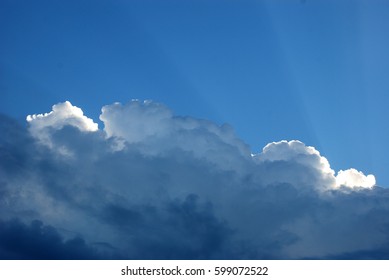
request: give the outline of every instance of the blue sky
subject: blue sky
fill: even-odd
[[[0,10],[1,39],[0,66],[1,111],[22,120],[27,114],[43,112],[53,104],[67,100],[82,108],[86,114],[97,121],[102,106],[116,101],[125,102],[133,98],[150,99],[167,104],[177,115],[190,115],[232,125],[243,140],[251,146],[253,151],[259,152],[265,144],[272,141],[297,139],[316,147],[329,158],[335,169],[354,167],[376,174],[379,185],[389,185],[389,176],[386,172],[389,134],[386,126],[389,83],[386,75],[389,71],[388,1],[161,1],[3,1]]]
[[[387,123],[389,98],[389,2],[376,0],[356,1],[311,0],[233,1],[225,0],[41,1],[0,0],[0,259],[341,259],[389,259],[388,225],[389,221],[389,132]]]

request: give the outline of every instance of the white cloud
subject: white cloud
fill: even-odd
[[[371,174],[367,175],[367,176],[363,174],[364,173],[353,168],[345,170],[340,170],[336,177],[336,182],[338,187],[343,186],[351,188],[358,188],[356,187],[365,188],[371,188],[375,186],[376,184],[375,176]]]
[[[93,122],[93,120],[85,116],[80,108],[72,105],[68,100],[64,102],[53,105],[51,112],[42,114],[38,114],[28,115],[26,118],[29,124],[29,129],[31,134],[42,142],[50,146],[52,145],[52,143],[49,130],[51,129],[55,130],[59,130],[66,126],[71,126],[75,127],[81,131],[86,132],[92,132],[98,130],[98,124]]]
[[[124,106],[118,102],[111,105],[107,105],[102,108],[102,113],[100,118],[104,123],[104,129],[108,137],[117,137],[125,139],[129,143],[137,143],[145,140],[151,137],[160,137],[165,135],[171,131],[169,120],[174,116],[171,111],[166,107],[164,105],[148,101],[141,102],[137,100],[133,100]]]
[[[76,127],[82,131],[96,131],[98,128],[98,124],[93,122],[93,120],[83,115],[83,111],[79,108],[73,105],[68,101],[54,105],[51,112],[43,114],[38,114],[28,115],[26,119],[30,124],[33,129],[41,129],[47,127],[52,127],[56,129],[60,129],[66,125],[70,125]]]
[[[274,178],[275,182],[285,182],[300,186],[305,185],[312,186],[318,190],[327,190],[335,187],[335,181],[334,172],[331,168],[328,160],[324,157],[313,147],[307,146],[303,143],[297,140],[287,141],[283,140],[283,141],[268,143],[263,149],[262,153],[253,156],[254,160],[260,164],[278,162],[288,164],[290,167],[280,168],[276,167],[274,174]]]
[[[190,117],[184,117],[174,116],[170,109],[161,104],[150,101],[143,101],[134,100],[124,105],[117,103],[111,105],[103,106],[100,118],[104,123],[104,130],[108,137],[118,138],[120,142],[119,146],[123,148],[123,141],[128,144],[135,144],[144,154],[153,155],[159,155],[171,152],[178,149],[187,152],[191,153],[198,158],[204,158],[217,165],[222,168],[234,169],[239,165],[234,161],[240,158],[235,155],[237,152],[241,157],[250,158],[250,151],[247,145],[236,136],[233,130],[230,126],[226,125],[219,126],[209,121],[197,119]]]
[[[291,163],[295,168],[290,168],[279,169],[278,167],[274,175],[273,182],[284,182],[296,185],[304,185],[309,184],[310,186],[314,185],[317,190],[324,191],[344,187],[353,189],[364,188],[372,188],[376,183],[374,175],[371,174],[366,176],[362,172],[352,168],[344,171],[340,170],[336,176],[327,159],[321,155],[314,147],[307,146],[303,143],[297,140],[287,141],[283,141],[268,143],[263,149],[262,153],[253,155],[254,160],[261,164],[268,162],[278,162]],[[271,176],[267,176],[267,183],[270,183]],[[295,169],[297,166],[301,166],[300,170]]]
[[[63,247],[67,248],[67,240],[73,240],[75,236],[81,236],[87,245],[104,244],[112,256],[127,258],[301,258],[329,258],[351,253],[358,257],[358,251],[388,253],[389,192],[382,187],[371,188],[375,183],[374,177],[352,169],[340,171],[336,177],[329,163],[316,149],[296,140],[268,143],[261,153],[252,156],[248,147],[228,125],[219,126],[209,121],[188,117],[175,116],[166,106],[152,102],[134,101],[124,105],[117,103],[103,107],[101,117],[105,129],[99,131],[96,124],[84,115],[81,110],[67,102],[55,105],[49,114],[28,116],[29,127],[28,132],[0,118],[0,127],[5,133],[0,134],[0,229],[10,233],[21,226],[7,227],[9,221],[16,218],[27,224],[36,219],[54,227],[63,239]],[[30,141],[29,134],[43,142],[50,141],[51,149],[40,149],[41,144]],[[71,151],[73,157],[58,156],[57,149]],[[5,253],[2,241],[6,240],[0,231],[0,257]],[[113,151],[112,146],[119,138],[123,146]],[[26,232],[34,231],[32,227],[24,226]],[[4,130],[13,130],[18,133],[9,133]],[[35,236],[40,241],[42,236]]]

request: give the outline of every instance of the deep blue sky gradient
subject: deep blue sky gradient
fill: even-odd
[[[389,2],[376,0],[354,1],[323,0],[289,1],[169,1],[39,1],[0,0],[0,111],[23,122],[27,114],[48,112],[53,104],[66,100],[83,109],[85,114],[97,121],[102,106],[117,101],[124,103],[133,98],[154,100],[165,104],[177,114],[194,116],[232,125],[239,136],[257,152],[270,141],[297,139],[315,147],[328,158],[334,170],[352,168],[376,175],[377,183],[382,186],[389,186],[388,160],[389,80]]]

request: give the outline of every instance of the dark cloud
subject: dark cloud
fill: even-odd
[[[184,201],[173,201],[157,212],[153,210],[143,211],[143,213],[147,213],[144,218],[145,222],[135,230],[141,232],[135,235],[134,246],[136,254],[133,256],[142,259],[216,259],[225,258],[227,253],[232,253],[229,244],[232,232],[224,222],[217,219],[213,214],[211,205],[200,205],[197,195],[188,195]],[[134,232],[130,230],[124,229],[128,232]],[[134,213],[130,213],[131,218]]]
[[[65,241],[60,235],[56,229],[50,226],[44,225],[41,221],[37,220],[32,221],[31,224],[27,225],[17,220],[13,220],[9,221],[0,221],[0,259],[24,259],[28,260],[35,259],[47,260],[56,259],[77,259],[100,259],[102,256],[94,249],[87,245],[83,239],[79,237],[76,237]]]
[[[0,258],[7,259],[298,259],[388,258],[389,239],[389,190],[372,185],[372,178],[352,169],[342,173],[342,185],[325,158],[316,150],[298,141],[282,141],[268,144],[260,154],[252,156],[246,144],[237,137],[230,126],[218,126],[210,122],[187,117],[177,117],[165,106],[153,103],[133,101],[126,105],[116,104],[104,107],[102,117],[106,129],[96,130],[95,124],[69,103],[56,106],[52,114],[30,117],[28,128],[4,116],[0,117]]]

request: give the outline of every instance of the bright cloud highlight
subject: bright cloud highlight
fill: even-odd
[[[98,131],[98,124],[93,122],[93,120],[85,116],[80,108],[74,106],[68,101],[54,105],[51,112],[43,114],[37,114],[29,115],[25,118],[29,123],[29,127],[30,131],[33,136],[42,140],[47,140],[48,134],[47,129],[53,129],[57,130],[62,128],[67,125],[69,125],[77,128],[81,131]]]
[[[367,175],[367,176],[363,174],[364,173],[353,168],[350,169],[346,170],[340,170],[336,176],[336,180],[337,186],[343,186],[353,188],[357,187],[366,188],[370,188],[374,187],[376,183],[375,176],[371,174]]]

